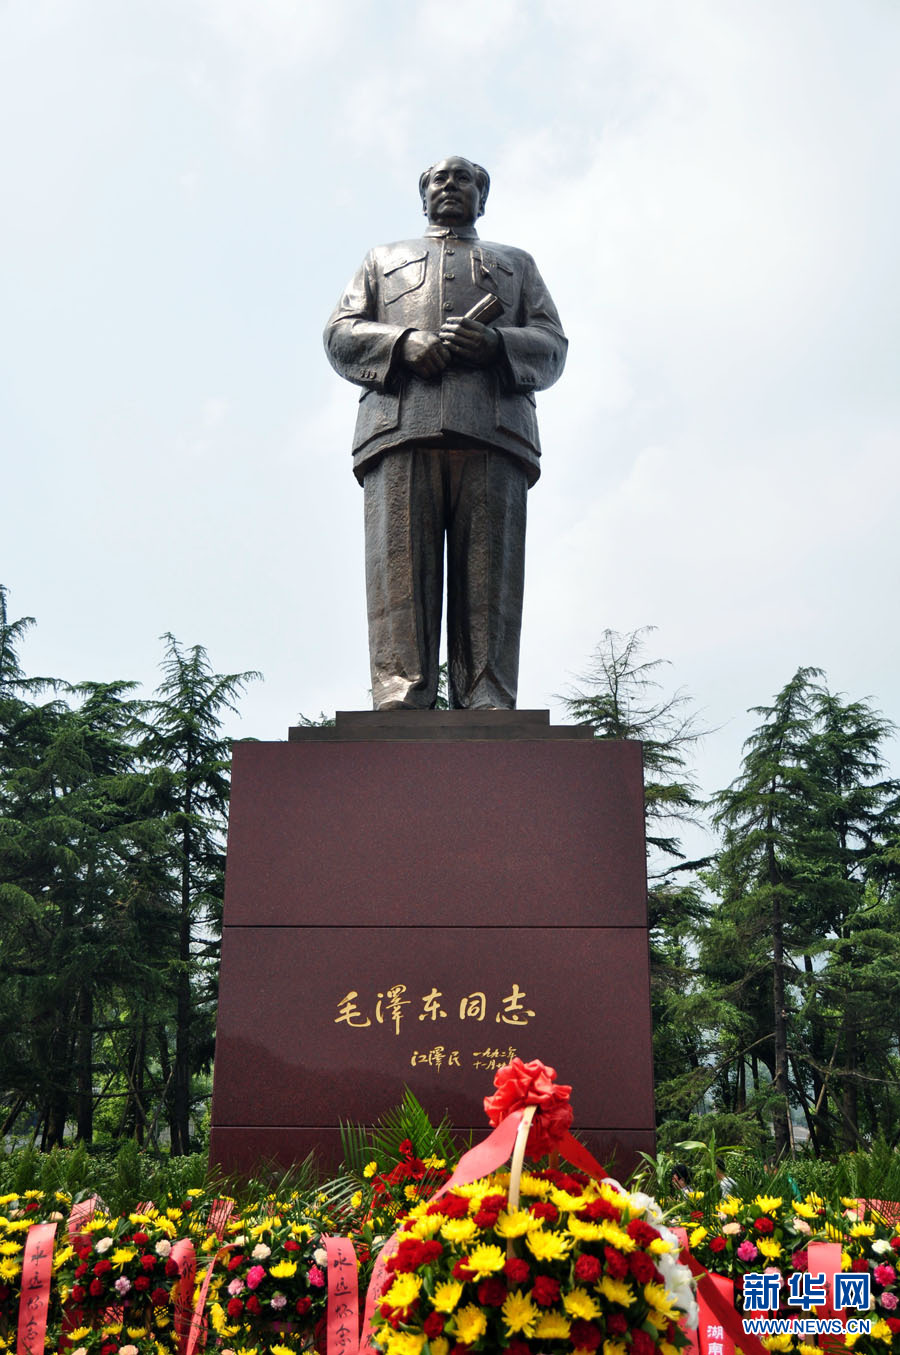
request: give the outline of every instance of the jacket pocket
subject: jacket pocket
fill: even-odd
[[[425,279],[427,260],[427,252],[418,256],[407,259],[385,270],[383,276],[382,291],[383,301],[386,307],[401,297],[421,287]]]
[[[498,296],[507,309],[512,305],[515,291],[515,277],[513,269],[491,252],[476,248],[472,253],[472,280],[478,290]]]
[[[401,397],[399,393],[384,393],[367,389],[360,397],[354,440],[354,449],[358,449],[373,438],[396,428],[400,422],[400,407]]]

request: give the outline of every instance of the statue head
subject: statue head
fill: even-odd
[[[462,157],[451,156],[432,165],[421,174],[418,184],[424,213],[432,224],[472,226],[476,219],[483,214],[490,186],[490,177],[483,167]]]

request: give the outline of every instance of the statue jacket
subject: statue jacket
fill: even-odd
[[[538,478],[540,450],[533,392],[551,386],[563,371],[567,345],[556,308],[531,256],[520,249],[479,240],[475,229],[431,226],[422,238],[380,246],[370,252],[348,286],[327,325],[324,337],[329,359],[340,375],[362,387],[353,446],[354,470],[361,482],[371,463],[386,451],[409,445],[484,446],[504,450],[525,462],[531,484]],[[399,361],[399,343],[412,328],[437,332],[446,318],[463,315],[488,294],[496,294],[504,309],[491,324],[501,338],[499,361],[481,369],[455,361],[436,378],[420,378]]]

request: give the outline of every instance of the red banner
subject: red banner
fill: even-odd
[[[44,1355],[51,1280],[54,1242],[57,1223],[34,1224],[27,1232],[23,1261],[17,1340],[17,1355]]]
[[[359,1342],[359,1314],[357,1264],[354,1248],[349,1239],[323,1236],[327,1260],[328,1291],[327,1304],[327,1355],[349,1355],[357,1349]]]

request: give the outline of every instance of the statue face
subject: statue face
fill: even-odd
[[[474,166],[468,161],[460,157],[450,157],[436,164],[431,174],[425,192],[425,202],[428,219],[432,224],[472,226],[479,214],[481,195],[476,179]]]

